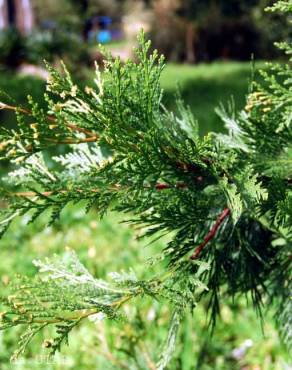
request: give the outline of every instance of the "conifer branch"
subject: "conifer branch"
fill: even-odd
[[[83,141],[79,141],[82,142],[90,142],[97,141],[99,137],[97,134],[87,129],[83,128],[71,123],[66,122],[65,124],[70,130],[85,134],[85,135],[90,137],[91,139],[88,138]],[[11,111],[24,113],[25,115],[32,116],[32,111],[26,108],[22,107],[13,106],[2,102],[0,102],[0,109],[11,110]],[[56,118],[54,116],[48,115],[46,116],[47,120],[51,122],[56,122]],[[70,143],[72,142],[67,142]]]
[[[94,142],[98,141],[99,137],[98,135],[94,135],[96,136],[92,136],[84,138],[79,139],[71,138],[65,138],[60,140],[56,140],[48,138],[44,139],[47,141],[51,143],[58,144],[77,144]]]
[[[11,193],[12,196],[28,198],[34,197],[40,195],[47,197],[58,194],[65,194],[69,191],[63,190],[57,190],[53,191],[49,191],[37,192],[32,191],[26,192],[19,192]],[[173,188],[180,189],[186,189],[187,185],[181,182],[178,182],[173,186],[169,184],[165,183],[158,183],[154,185],[154,188],[158,191],[166,190],[169,189]],[[127,188],[118,184],[117,184],[111,186],[107,188],[109,191],[119,191],[124,190]],[[90,189],[90,192],[95,193],[97,193],[101,191],[101,189],[96,188],[94,189]],[[75,189],[75,191],[80,193],[85,192],[81,189]],[[145,185],[144,187],[145,189],[149,189],[152,187]]]
[[[215,223],[207,234],[204,238],[203,242],[196,248],[194,252],[191,256],[190,258],[193,260],[199,258],[201,252],[204,248],[216,235],[219,228],[223,222],[230,214],[230,210],[229,208],[225,208],[217,218]]]
[[[68,267],[68,259],[38,262],[40,273],[47,273],[50,277],[23,280],[11,286],[12,294],[2,302],[6,308],[0,316],[0,330],[23,324],[29,326],[20,342],[20,349],[17,354],[22,353],[33,336],[47,325],[55,326],[58,335],[51,347],[52,353],[56,352],[76,324],[85,317],[105,316],[114,320],[122,306],[132,298],[147,296],[166,300],[174,309],[166,342],[157,366],[159,370],[165,369],[172,355],[180,323],[186,309],[193,309],[204,295],[209,301],[208,308],[214,323],[220,306],[220,291],[225,290],[233,297],[240,295],[251,296],[253,305],[259,309],[265,297],[277,297],[278,302],[284,302],[288,296],[291,266],[292,215],[291,170],[292,149],[291,66],[279,66],[264,74],[265,83],[248,96],[248,104],[244,111],[237,113],[232,109],[221,108],[218,112],[226,127],[226,134],[215,133],[200,137],[198,124],[187,107],[178,98],[177,113],[169,112],[161,103],[163,91],[158,82],[165,62],[155,51],[149,56],[149,45],[142,32],[139,37],[140,46],[136,51],[137,63],[109,59],[102,75],[97,69],[95,82],[97,86],[84,91],[74,84],[68,71],[61,75],[51,67],[47,90],[51,94],[43,96],[49,107],[45,113],[32,99],[27,99],[32,110],[10,106],[6,108],[16,112],[18,131],[1,129],[0,134],[1,159],[11,159],[15,168],[3,181],[2,195],[5,206],[0,211],[0,235],[4,234],[13,220],[18,216],[29,215],[31,223],[47,210],[51,210],[50,225],[59,218],[61,212],[70,202],[82,204],[88,210],[95,205],[94,210],[101,217],[108,211],[117,211],[132,217],[131,221],[143,230],[143,236],[156,237],[166,234],[170,235],[169,240],[156,258],[167,270],[147,281],[139,280],[131,274],[116,273],[113,285],[95,278],[73,257]],[[71,146],[66,154],[51,158],[50,164],[57,162],[58,166],[49,169],[42,155],[49,143],[82,144]],[[208,249],[208,263],[199,259],[204,248],[217,237],[219,229],[222,237],[216,239],[217,247]],[[291,342],[291,325],[282,325],[285,341]],[[291,305],[278,305],[285,310],[279,319],[286,318]],[[214,210],[221,210],[222,204],[226,206],[214,221]],[[30,115],[36,123],[28,124],[24,115]],[[194,250],[194,240],[203,241]],[[227,228],[220,227],[229,218]],[[214,224],[206,231],[209,220]],[[286,50],[292,50],[286,45],[281,46]]]

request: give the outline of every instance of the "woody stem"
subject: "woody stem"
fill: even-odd
[[[215,223],[212,227],[208,233],[204,238],[203,242],[196,248],[194,252],[191,256],[190,258],[193,260],[197,259],[199,256],[201,252],[208,243],[215,237],[217,232],[219,228],[223,222],[230,214],[230,210],[229,208],[225,208],[218,217]]]

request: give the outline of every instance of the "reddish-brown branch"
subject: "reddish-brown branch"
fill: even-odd
[[[40,195],[47,197],[58,194],[65,194],[68,192],[65,190],[57,190],[55,191],[46,191],[38,193],[33,191],[27,192],[19,192],[13,193],[14,196],[19,197],[29,198],[34,197]],[[110,190],[119,190],[120,187],[118,185],[110,187]],[[98,193],[100,190],[96,188],[91,190],[92,193]],[[78,193],[82,193],[83,192],[82,189],[76,189],[74,190]]]
[[[93,138],[95,139],[91,141],[95,141],[100,137],[93,132],[89,130],[75,125],[76,124],[69,123],[65,123],[65,125],[73,131],[76,131],[84,134]],[[27,115],[32,116],[32,112],[29,109],[12,106],[7,104],[1,103],[1,108],[3,109],[12,110],[16,112],[18,111]],[[48,115],[47,116],[48,121],[55,122],[56,122],[56,118],[52,116]]]
[[[34,196],[40,195],[37,193],[32,191],[30,192],[19,192],[13,193],[13,196],[27,198],[36,197]],[[46,197],[48,197],[55,193],[52,191],[43,191],[45,192],[41,192],[40,194]],[[58,193],[63,193],[66,191],[58,191]]]
[[[196,248],[194,252],[190,258],[193,260],[197,259],[199,256],[204,247],[214,238],[219,228],[223,222],[230,214],[230,209],[226,207],[218,217],[215,223],[212,227],[208,233],[204,238],[203,242]]]
[[[155,189],[159,191],[162,190],[169,189],[173,187],[172,185],[165,183],[158,183],[155,185]],[[179,189],[183,189],[187,188],[187,185],[185,183],[181,182],[177,182],[175,185],[175,188]]]
[[[29,198],[31,197],[38,196],[39,194],[35,192],[31,191],[32,192],[19,192],[13,193],[14,196],[21,197],[25,197]],[[60,194],[64,194],[68,191],[64,190],[60,190],[56,191],[46,191],[39,193],[42,195],[48,197],[52,195]],[[155,186],[155,190],[159,191],[172,188],[172,186],[166,183],[157,183]],[[181,182],[177,182],[179,183],[176,183],[174,188],[180,189],[184,189],[187,188],[187,185]],[[123,189],[123,187],[117,184],[110,187],[109,190],[114,191],[119,191]],[[96,193],[100,191],[101,190],[97,188],[91,190],[92,193]],[[76,192],[83,193],[82,189],[76,189]],[[144,187],[149,188],[149,185]]]
[[[170,187],[170,185],[165,183],[158,183],[155,185],[155,189],[159,191],[162,190],[169,189]]]
[[[99,138],[98,135],[91,131],[84,128],[79,127],[71,123],[66,123],[66,126],[72,130],[75,131],[83,133],[88,136],[95,138],[95,140]]]
[[[66,138],[59,140],[52,139],[50,138],[46,138],[45,140],[52,143],[57,144],[78,144],[83,143],[94,142],[98,140],[98,136],[96,135],[97,136],[92,136],[81,139],[70,138]]]

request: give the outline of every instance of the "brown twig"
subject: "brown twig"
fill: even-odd
[[[158,183],[155,185],[155,189],[159,191],[162,190],[169,189],[173,187],[172,185],[165,183]],[[187,188],[187,185],[185,183],[181,182],[177,182],[175,185],[175,188],[179,189],[183,189]]]
[[[70,138],[66,138],[58,141],[59,140],[56,140],[48,138],[44,139],[47,141],[56,144],[77,144],[84,143],[93,142],[97,141],[99,137],[96,135],[94,136],[92,136],[81,139]]]
[[[29,192],[17,192],[12,194],[13,196],[27,198],[35,197],[36,196],[41,195],[45,197],[48,197],[52,195],[59,194],[65,194],[68,192],[65,190],[59,190],[57,191],[46,191],[38,193],[33,191]],[[97,193],[101,190],[97,189],[92,189],[91,192],[93,193]],[[75,189],[76,192],[81,193],[82,193],[82,190],[80,189]],[[118,190],[119,187],[117,185],[116,187],[112,187],[112,189]]]
[[[212,227],[208,233],[204,238],[203,242],[196,248],[194,252],[191,256],[190,258],[193,260],[197,259],[199,256],[204,247],[214,238],[219,228],[223,222],[230,214],[230,209],[226,207],[218,217],[215,223]]]
[[[84,128],[82,128],[71,123],[66,123],[66,126],[72,130],[75,131],[82,133],[83,133],[88,136],[93,137],[97,139],[99,138],[99,136],[91,131]]]
[[[63,194],[67,192],[66,190],[60,190],[56,191],[46,191],[39,193],[31,191],[32,192],[18,192],[11,194],[18,197],[25,197],[29,198],[37,196],[41,194],[42,195],[46,197],[60,193]],[[169,184],[165,183],[157,183],[154,188],[158,191],[164,190],[172,188],[173,187]],[[183,189],[187,188],[187,185],[183,183],[179,182],[175,184],[175,188],[179,189]],[[122,186],[118,185],[113,185],[108,189],[114,191],[118,191],[122,189]],[[101,190],[97,188],[90,191],[93,193],[97,193]],[[76,189],[76,192],[83,193],[82,189]],[[145,186],[145,188],[149,188],[149,186]]]
[[[75,125],[76,124],[69,123],[65,123],[66,126],[72,130],[75,131],[82,133],[93,138],[95,138],[96,139],[91,141],[95,141],[99,138],[98,135],[93,132],[89,130]],[[3,109],[12,110],[16,112],[18,111],[27,115],[32,116],[32,114],[31,110],[25,108],[17,107],[10,105],[2,103],[0,103],[1,105],[1,109]],[[55,122],[56,122],[56,118],[52,116],[48,115],[47,116],[48,121]]]

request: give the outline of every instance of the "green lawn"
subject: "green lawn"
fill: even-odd
[[[211,64],[202,64],[195,67],[191,65],[180,65],[172,64],[168,65],[162,75],[162,85],[165,90],[165,105],[172,107],[174,102],[173,98],[177,88],[186,102],[191,108],[200,125],[201,133],[204,134],[210,131],[221,131],[223,126],[221,122],[215,113],[214,109],[221,104],[226,104],[233,98],[237,109],[243,108],[245,101],[245,97],[248,92],[249,83],[252,75],[251,63],[229,62],[218,62]],[[260,68],[264,67],[264,63],[257,63],[255,67],[255,72]],[[254,77],[259,78],[256,72]]]
[[[31,261],[55,253],[62,254],[65,246],[75,250],[83,263],[96,277],[106,277],[108,272],[133,269],[141,279],[153,275],[153,267],[145,262],[163,247],[163,239],[149,246],[146,240],[137,240],[138,232],[122,223],[123,217],[111,214],[99,222],[93,209],[87,216],[77,207],[69,207],[64,212],[60,223],[51,228],[45,228],[46,217],[42,217],[38,223],[25,227],[21,221],[15,222],[8,234],[0,241],[0,278],[5,285],[16,273],[32,275],[36,272]],[[282,370],[288,355],[281,346],[270,313],[265,321],[263,334],[259,320],[254,311],[246,308],[245,300],[241,299],[233,303],[225,304],[212,340],[208,336],[204,308],[200,305],[195,309],[193,317],[189,313],[182,325],[175,358],[169,369],[201,370],[241,370],[245,364],[247,369]],[[154,360],[159,353],[159,346],[166,334],[167,324],[170,314],[168,307],[146,299],[137,301],[137,309],[141,322],[136,323],[138,338],[130,329],[126,322],[95,324],[91,322],[85,322],[70,335],[70,347],[64,347],[62,355],[58,355],[52,364],[47,364],[46,369],[120,369],[120,367],[112,367],[107,359],[108,355],[105,348],[112,346],[120,350],[111,349],[111,354],[117,362],[125,363],[123,351],[127,349],[130,341],[142,338]],[[9,358],[19,335],[20,329],[2,333],[0,337],[0,369],[10,369]],[[21,369],[44,369],[43,364],[39,364],[40,357],[45,356],[45,350],[40,347],[45,338],[39,335],[30,346]],[[252,347],[248,349],[241,360],[232,359],[232,351],[242,346],[247,340],[252,342]],[[106,343],[101,333],[108,332],[110,340]],[[134,323],[134,313],[129,305],[127,307]],[[49,330],[44,337],[50,338]]]
[[[133,268],[140,278],[148,278],[156,268],[144,262],[163,247],[165,241],[162,239],[148,246],[148,241],[136,239],[140,232],[121,222],[124,217],[111,214],[99,222],[93,209],[87,216],[77,207],[71,206],[64,211],[60,222],[53,227],[46,228],[46,217],[42,217],[36,224],[25,227],[24,220],[18,220],[0,242],[0,278],[4,286],[17,273],[32,275],[36,272],[31,260],[56,253],[62,253],[65,246],[75,250],[82,261],[95,276],[105,277],[107,272]],[[226,302],[212,340],[208,336],[203,306],[196,308],[193,316],[188,315],[183,323],[174,360],[169,368],[171,370],[241,370],[282,370],[287,366],[288,356],[285,350],[280,344],[273,322],[271,312],[267,317],[263,334],[259,320],[253,310],[246,307],[245,300],[241,299],[235,302]],[[19,334],[19,330],[0,333],[0,370],[17,369],[105,369],[121,369],[121,363],[125,362],[124,353],[134,341],[140,344],[140,338],[146,341],[147,351],[154,360],[159,353],[159,346],[162,342],[167,330],[166,324],[170,314],[169,307],[149,300],[138,301],[136,311],[128,309],[136,328],[135,334],[126,322],[119,322],[114,325],[105,322],[97,324],[88,321],[75,330],[70,337],[70,345],[51,363],[46,363],[41,345],[44,338],[38,337],[32,344],[24,359],[17,364],[10,365],[9,357],[15,347]],[[162,76],[162,83],[165,90],[165,105],[173,106],[176,81],[180,84],[181,93],[203,126],[202,133],[211,129],[221,130],[222,126],[214,113],[215,106],[233,96],[237,106],[242,108],[247,90],[250,67],[248,63],[217,63],[212,65],[188,66],[169,65]],[[44,87],[43,82],[2,73],[0,77],[0,88],[3,88],[18,100],[23,101],[27,92],[37,98]],[[242,346],[248,339],[251,346],[240,359],[234,359],[232,355],[234,349]],[[141,357],[145,356],[145,349],[138,345]],[[0,113],[1,122],[11,118]],[[145,369],[141,367],[131,367],[128,363],[129,369]],[[107,343],[104,338],[104,333],[109,333]],[[49,338],[51,333],[47,332],[45,338]]]

